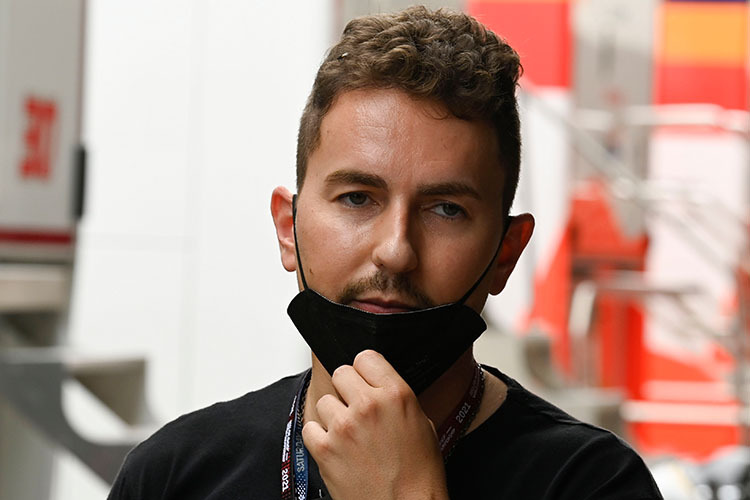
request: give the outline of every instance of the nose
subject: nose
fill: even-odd
[[[378,228],[373,232],[376,239],[372,254],[372,262],[381,270],[393,274],[399,274],[409,272],[417,267],[418,258],[410,228],[410,217],[409,208],[394,204],[382,214],[378,222]]]

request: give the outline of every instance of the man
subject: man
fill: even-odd
[[[661,498],[643,462],[629,447],[608,432],[581,423],[538,398],[495,369],[476,365],[470,345],[486,326],[479,316],[488,295],[500,293],[533,231],[531,215],[508,216],[518,179],[520,136],[515,90],[521,66],[516,52],[476,21],[464,14],[413,8],[396,15],[374,16],[352,21],[322,64],[302,118],[298,142],[297,196],[281,186],[272,192],[271,209],[285,269],[296,272],[301,291],[288,307],[290,316],[313,351],[311,372],[284,379],[260,391],[179,418],[130,452],[109,498],[172,498],[497,499]]]

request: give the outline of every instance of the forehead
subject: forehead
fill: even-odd
[[[321,123],[319,144],[309,157],[306,177],[319,179],[336,170],[347,169],[363,170],[397,182],[449,182],[457,180],[474,184],[482,189],[488,198],[500,200],[503,180],[503,173],[500,164],[497,139],[491,126],[484,122],[459,119],[438,102],[412,97],[402,91],[391,89],[364,89],[345,92],[338,96]]]

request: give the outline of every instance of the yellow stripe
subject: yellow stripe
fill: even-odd
[[[730,65],[744,65],[747,57],[748,8],[746,3],[675,3],[663,3],[663,25],[661,55],[662,63],[687,64]]]

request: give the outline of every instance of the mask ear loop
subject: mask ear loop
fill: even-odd
[[[297,259],[298,268],[300,273],[300,277],[303,285],[303,289],[308,289],[307,283],[304,275],[303,266],[301,260],[298,243],[296,229],[296,222],[297,204],[296,206],[297,198],[297,194],[294,194],[292,199],[293,219],[293,231],[295,242],[295,248]]]
[[[477,288],[486,276],[492,267],[501,249],[509,227],[512,217],[508,215],[505,220],[504,228],[502,237],[498,246],[490,262],[483,272],[479,278],[473,285],[457,302],[457,304],[464,304],[465,302]]]

